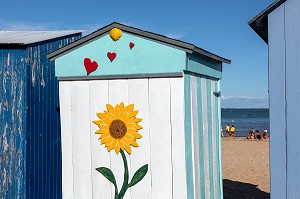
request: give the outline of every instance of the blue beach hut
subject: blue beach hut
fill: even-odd
[[[168,198],[222,198],[222,189],[220,127],[220,83],[223,62],[229,65],[231,61],[209,52],[194,45],[160,35],[117,23],[112,23],[71,44],[64,47],[48,55],[49,60],[55,60],[55,73],[59,81],[60,102],[61,112],[62,162],[63,168],[62,172],[63,192],[64,198],[115,198],[115,188],[122,186],[123,174],[122,161],[117,148],[128,151],[125,157],[129,160],[128,167],[130,177],[143,164],[148,164],[148,171],[143,180],[127,191],[123,198],[151,198],[155,199]],[[127,143],[131,138],[126,137],[127,130],[117,129],[124,134],[116,138],[113,130],[114,122],[122,124],[123,129],[133,128],[131,123],[127,124],[121,119],[112,119],[122,112],[125,106],[127,111],[134,107],[129,104],[134,104],[139,116],[143,119],[137,129],[130,135],[135,136],[138,145],[133,142],[130,147]],[[94,169],[101,166],[105,167],[113,172],[115,177],[114,186]],[[100,143],[99,136],[94,132],[101,132],[115,138],[111,143],[106,143],[107,151]],[[104,121],[108,123],[99,123],[100,128],[107,128],[107,131],[100,129],[92,122],[105,117],[111,113]],[[123,136],[128,139],[118,145]],[[134,133],[139,130],[142,137]],[[105,108],[109,110],[100,114]],[[101,142],[105,143],[102,135]],[[115,154],[111,148],[116,149]]]
[[[81,31],[0,31],[0,198],[28,198],[32,199],[61,198],[61,153],[60,130],[58,91],[58,83],[54,73],[54,62],[47,60],[47,54],[81,38]]]
[[[299,144],[300,136],[299,132],[300,126],[300,117],[299,113],[300,107],[300,90],[297,81],[300,75],[300,18],[300,0],[276,0],[269,6],[250,21],[249,24],[258,35],[268,44],[269,68],[269,95],[270,127],[271,134],[270,145],[270,190],[271,198],[285,199],[290,198],[300,198],[300,167]]]

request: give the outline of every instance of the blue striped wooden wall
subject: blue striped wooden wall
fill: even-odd
[[[9,47],[9,49],[0,49],[0,157],[0,198],[28,198],[33,199],[58,198],[62,198],[61,177],[61,152],[60,129],[60,116],[57,107],[59,107],[58,94],[58,83],[54,73],[54,62],[50,62],[47,58],[47,54],[71,42],[80,38],[82,34],[77,34],[34,44],[28,46],[24,49],[14,49],[14,47]]]
[[[200,198],[210,199],[223,198],[222,190],[221,159],[220,148],[221,150],[220,133],[220,87],[218,79],[211,78],[204,76],[195,75],[190,73],[185,73],[184,79],[185,95],[185,126],[186,148],[186,161],[188,196],[189,199]]]

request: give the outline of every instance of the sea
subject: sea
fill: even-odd
[[[271,132],[269,130],[269,109],[257,108],[250,108],[245,109],[233,108],[222,108],[221,111],[221,123],[224,136],[226,136],[226,134],[225,130],[226,124],[229,124],[230,126],[234,125],[235,129],[235,136],[247,136],[249,130],[252,128],[259,131],[262,136],[263,129],[267,129],[270,136]]]

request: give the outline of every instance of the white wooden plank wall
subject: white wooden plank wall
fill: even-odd
[[[144,179],[137,184],[132,188],[130,189],[132,198],[152,198],[151,193],[151,177],[151,158],[150,156],[151,148],[149,140],[150,140],[150,129],[149,110],[149,106],[148,79],[140,79],[133,81],[128,81],[128,104],[135,103],[135,109],[140,111],[136,117],[144,119],[139,123],[143,128],[141,132],[143,137],[137,140],[139,147],[132,149],[131,160],[131,166],[130,171],[131,177],[142,165],[148,164],[148,172]]]
[[[89,82],[89,95],[90,101],[89,99],[90,108],[89,106],[90,127],[91,131],[90,136],[92,159],[91,169],[93,193],[93,198],[108,198],[115,198],[110,195],[114,193],[114,187],[111,187],[111,183],[106,179],[98,171],[94,170],[99,167],[104,167],[111,168],[110,156],[106,149],[100,146],[100,140],[97,139],[101,136],[94,133],[100,128],[92,122],[99,119],[95,113],[102,112],[106,109],[106,105],[108,101],[108,83],[107,79],[102,81],[93,81]],[[97,100],[90,100],[95,99]]]
[[[72,110],[71,114],[72,134],[73,170],[74,180],[74,198],[92,198],[92,190],[91,167],[91,154],[90,131],[89,103],[89,83],[86,81],[71,82],[71,104]]]
[[[156,79],[104,80],[64,82],[60,82],[61,96],[62,127],[63,153],[63,179],[64,195],[67,198],[114,198],[114,188],[95,168],[104,166],[111,168],[115,175],[120,191],[123,180],[123,162],[120,154],[117,156],[114,151],[108,152],[100,142],[95,132],[99,128],[91,122],[98,119],[95,113],[106,111],[106,104],[110,103],[113,105],[123,102],[126,104],[135,103],[135,109],[139,110],[138,117],[144,118],[140,124],[144,127],[140,132],[143,137],[137,141],[140,147],[136,148],[132,147],[132,156],[127,155],[129,166],[131,179],[135,171],[145,164],[149,164],[149,169],[145,178],[139,183],[126,192],[125,198],[136,199],[151,198],[156,199],[183,198],[187,198],[186,187],[186,182],[184,134],[184,87],[183,78],[158,78]],[[72,171],[74,178],[74,185],[70,184],[73,181],[68,177],[72,177]],[[72,154],[72,160],[71,162],[70,154]],[[69,141],[70,137],[73,141]],[[70,155],[67,159],[66,155]]]
[[[113,106],[122,102],[126,105],[128,105],[128,85],[127,80],[110,80],[108,83],[108,88],[109,98],[108,102]],[[124,174],[123,161],[121,155],[122,154],[116,155],[116,154],[114,150],[113,150],[108,154],[110,154],[111,162],[111,169],[113,172],[115,176],[119,191],[120,191],[123,183]],[[130,191],[126,191],[124,198],[125,199],[130,199],[131,197]],[[130,166],[130,158],[126,151],[125,153],[127,159],[128,167],[128,168],[132,168]],[[114,191],[114,187],[111,183],[111,187]],[[112,199],[114,196],[114,192],[112,192]],[[93,100],[95,99],[91,99],[89,100]]]
[[[184,126],[184,86],[184,82],[183,78],[170,78],[171,92],[171,121],[172,143],[172,153],[173,175],[173,199],[187,199],[186,171],[185,156],[185,147]]]
[[[168,78],[163,79],[151,79],[149,82],[149,96],[150,130],[150,137],[151,151],[151,162],[152,182],[152,198],[172,198],[172,170],[171,147],[171,132],[170,109],[170,82]],[[154,175],[154,173],[160,173],[160,175]]]
[[[63,133],[61,134],[62,150],[62,194],[64,199],[72,199],[74,198],[73,191],[73,163],[72,159],[73,155],[72,148],[72,137],[71,108],[71,87],[70,82],[60,82],[59,85],[60,107],[61,113],[60,112],[61,122],[61,130]]]

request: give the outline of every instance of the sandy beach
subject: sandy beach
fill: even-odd
[[[224,199],[253,199],[257,199],[270,198],[270,181],[269,158],[269,140],[248,140],[240,138],[222,138],[222,163],[224,195]]]

